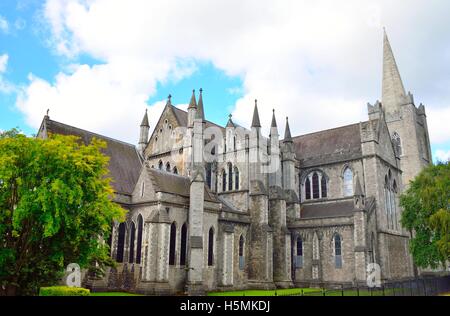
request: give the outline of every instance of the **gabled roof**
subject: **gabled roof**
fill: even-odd
[[[303,168],[316,165],[336,162],[346,160],[354,159],[362,156],[360,125],[357,123],[354,124],[304,135],[298,136],[293,138],[294,145],[297,159],[300,160],[301,166]]]
[[[94,137],[106,142],[107,147],[102,152],[110,158],[108,167],[109,171],[109,176],[113,179],[112,186],[116,192],[121,193],[130,194],[132,193],[139,176],[139,172],[142,165],[142,161],[134,145],[130,144],[104,136],[71,126],[45,118],[45,123],[48,134],[49,133],[64,135],[72,135],[81,138],[84,144],[89,144]]]
[[[146,169],[152,181],[155,192],[161,192],[180,195],[181,196],[189,198],[190,194],[190,189],[191,181],[189,177],[182,176],[165,171],[153,168],[146,164]],[[217,202],[219,201],[216,198],[205,185],[205,194],[204,198],[206,201]]]
[[[183,127],[187,127],[188,119],[188,113],[185,111],[174,106],[171,106],[174,114],[179,124]],[[206,120],[206,128],[213,126],[216,127],[220,128],[222,131],[225,128],[215,123]]]

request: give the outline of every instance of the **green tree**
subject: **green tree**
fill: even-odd
[[[24,136],[14,129],[0,134],[0,295],[36,295],[40,286],[55,284],[64,274],[64,268],[70,263],[77,263],[83,268],[102,268],[113,263],[108,257],[109,247],[104,241],[109,237],[112,221],[124,221],[125,211],[111,200],[113,193],[107,173],[108,157],[100,153],[105,143],[95,139],[88,145],[84,145],[77,137],[69,136],[55,135],[46,140]]]
[[[423,268],[427,267],[436,268],[441,264],[445,265],[450,258],[449,236],[450,220],[450,165],[448,162],[435,165],[431,165],[423,170],[410,184],[408,190],[400,197],[400,203],[404,210],[402,214],[401,222],[404,227],[413,233],[413,238],[411,239],[410,248],[416,265]]]

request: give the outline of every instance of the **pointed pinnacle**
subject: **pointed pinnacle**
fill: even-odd
[[[202,94],[203,90],[204,89],[200,88],[200,92],[198,104],[197,105],[196,118],[201,119],[204,121],[205,121],[204,109],[203,102]]]
[[[289,124],[288,117],[286,117],[286,125],[285,129],[284,142],[292,142],[291,132],[290,129]]]
[[[359,178],[358,173],[356,173],[355,178],[355,184],[354,195],[357,196],[364,196],[364,195],[361,184]]]
[[[143,126],[149,127],[148,115],[147,114],[147,110],[146,108],[145,113],[143,119],[140,126],[142,127]]]
[[[255,98],[255,105],[253,114],[252,123],[251,127],[261,127],[259,116],[257,104],[257,100]]]
[[[277,127],[277,125],[275,115],[275,109],[273,109],[273,114],[272,118],[271,127]]]
[[[197,108],[197,104],[195,94],[195,88],[192,92],[192,94],[191,99],[189,104],[188,109],[193,108]]]

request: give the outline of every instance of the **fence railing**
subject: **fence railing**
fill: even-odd
[[[427,277],[401,281],[391,281],[382,283],[382,285],[378,287],[369,287],[363,284],[332,286],[334,288],[302,289],[297,293],[292,293],[281,295],[279,296],[434,296],[445,293],[450,293],[450,276],[446,276],[442,277]]]

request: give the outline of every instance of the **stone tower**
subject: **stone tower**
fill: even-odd
[[[275,117],[275,113],[273,113],[270,136],[270,164],[276,170],[269,170],[274,172],[269,173],[269,223],[273,230],[273,280],[277,287],[288,288],[293,286],[291,278],[291,235],[287,227],[286,216],[286,205],[285,194],[282,185],[282,173],[280,161],[280,151],[278,131]]]
[[[148,142],[149,132],[150,127],[149,124],[147,112],[147,108],[140,126],[140,134],[138,146],[139,150],[139,152],[143,155]]]
[[[413,96],[410,92],[406,93],[403,84],[391,46],[386,32],[384,32],[383,55],[383,64],[382,97],[381,108],[384,109],[385,117],[397,156],[400,158],[400,167],[402,171],[402,184],[404,189],[423,168],[432,162],[431,151],[425,111],[425,107],[421,104],[416,108]]]
[[[269,205],[267,187],[267,176],[262,173],[262,161],[267,153],[267,148],[263,145],[261,131],[261,127],[256,99],[255,99],[255,104],[250,135],[249,154],[249,181],[250,185],[249,192],[249,210],[251,223],[250,232],[250,249],[252,249],[248,266],[248,283],[254,288],[273,288],[273,259],[272,255],[273,251],[272,230],[268,225]]]
[[[189,229],[189,252],[188,256],[189,260],[189,266],[187,285],[187,291],[189,295],[203,295],[205,291],[203,276],[204,264],[204,256],[203,233],[204,203],[205,173],[203,163],[203,135],[205,124],[205,119],[203,110],[202,91],[200,88],[199,102],[196,109],[191,109],[194,113],[193,117],[192,138],[192,146],[190,198],[190,204],[188,217]]]

